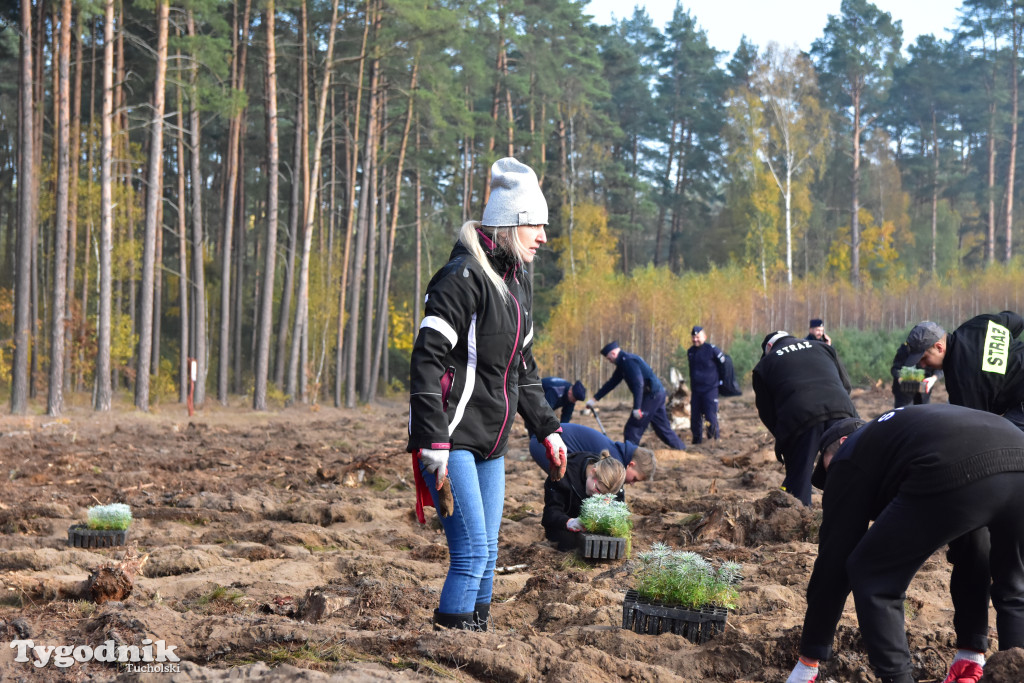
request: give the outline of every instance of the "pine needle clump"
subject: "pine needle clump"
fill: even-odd
[[[631,511],[626,503],[615,499],[615,494],[596,494],[583,500],[579,517],[579,521],[589,533],[622,538],[630,538],[632,526]]]
[[[667,604],[695,610],[708,606],[735,608],[738,595],[735,585],[741,578],[741,565],[731,562],[722,563],[717,571],[709,561],[696,553],[687,551],[676,551],[661,543],[654,543],[650,551],[639,553],[633,567],[637,592],[640,597],[651,602]]]
[[[96,530],[125,530],[129,528],[132,522],[132,517],[129,505],[121,503],[94,506],[87,509],[88,528]]]

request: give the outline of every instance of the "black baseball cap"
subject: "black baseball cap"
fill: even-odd
[[[865,421],[857,417],[848,417],[839,420],[831,424],[824,432],[819,442],[817,462],[811,476],[811,484],[818,489],[824,489],[827,474],[823,461],[822,452],[843,436],[848,436],[864,425]]]
[[[915,326],[908,335],[906,342],[910,353],[904,362],[906,366],[916,366],[921,359],[925,351],[945,336],[946,332],[940,325],[931,321],[923,321]]]

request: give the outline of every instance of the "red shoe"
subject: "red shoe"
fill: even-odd
[[[978,683],[982,677],[983,673],[983,669],[981,665],[967,660],[958,660],[952,664],[948,675],[942,683]]]

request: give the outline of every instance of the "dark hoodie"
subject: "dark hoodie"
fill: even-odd
[[[583,500],[588,497],[586,491],[587,467],[600,459],[600,455],[587,452],[580,452],[569,455],[564,476],[556,483],[549,478],[545,482],[545,504],[542,519],[546,539],[557,543],[558,550],[565,551],[572,550],[578,546],[580,536],[578,532],[574,532],[566,528],[567,521],[571,518],[579,518]],[[617,500],[624,501],[624,490],[620,489],[616,496]]]
[[[461,242],[456,244],[447,263],[428,283],[424,316],[412,353],[408,452],[424,448],[468,450],[481,460],[505,455],[510,430],[517,411],[523,418],[527,428],[542,440],[560,427],[557,419],[545,400],[532,351],[534,335],[531,280],[514,259],[496,249],[491,252],[490,262],[509,287],[510,295],[506,302]],[[480,232],[482,244],[491,242]]]

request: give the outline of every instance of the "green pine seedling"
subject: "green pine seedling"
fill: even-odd
[[[631,534],[632,525],[631,512],[627,504],[616,500],[614,494],[596,494],[583,500],[579,517],[579,521],[589,533],[628,539]]]
[[[899,380],[909,382],[922,382],[925,378],[925,373],[924,369],[911,366],[905,366],[899,369]]]
[[[695,610],[708,606],[735,608],[739,594],[734,585],[740,577],[741,566],[731,562],[724,563],[716,570],[708,560],[693,552],[673,550],[665,544],[655,543],[649,551],[638,554],[636,562],[632,566],[638,595],[645,600]]]
[[[121,503],[94,506],[87,509],[88,528],[96,530],[125,530],[129,528],[132,522],[132,517],[129,505]]]

